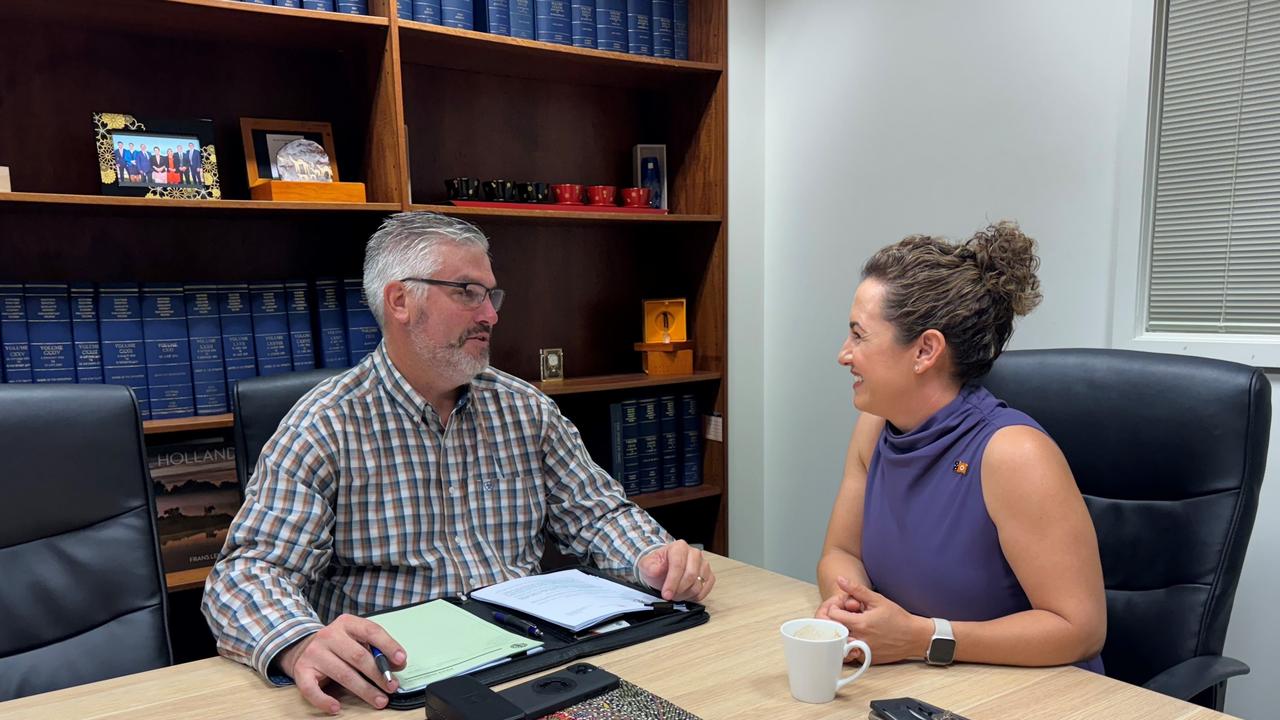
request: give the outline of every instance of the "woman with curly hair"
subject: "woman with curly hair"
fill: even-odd
[[[955,661],[1030,666],[1071,664],[1102,672],[1100,653],[1106,634],[1106,607],[1099,551],[1091,519],[1062,452],[1034,419],[1006,405],[978,383],[1007,344],[1015,317],[1027,314],[1041,301],[1035,243],[1012,222],[1000,222],[957,244],[929,236],[912,236],[878,251],[866,264],[850,310],[849,331],[837,358],[853,375],[853,404],[860,412],[847,452],[843,480],[831,516],[817,575],[824,598],[816,614],[848,626],[851,636],[867,641],[876,664],[917,658],[941,666]]]

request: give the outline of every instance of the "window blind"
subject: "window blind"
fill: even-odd
[[[1163,52],[1153,148],[1154,158],[1148,204],[1151,209],[1147,331],[1157,332],[1231,333],[1280,335],[1280,0],[1167,0]]]

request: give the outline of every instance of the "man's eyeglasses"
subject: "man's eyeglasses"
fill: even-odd
[[[495,312],[500,310],[505,296],[505,291],[498,288],[489,288],[479,283],[451,281],[423,278],[407,277],[400,280],[402,282],[419,282],[427,284],[461,289],[461,294],[457,296],[464,306],[468,308],[478,308],[488,297]]]

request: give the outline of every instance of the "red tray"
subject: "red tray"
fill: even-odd
[[[606,205],[543,203],[527,203],[453,200],[448,202],[453,206],[498,209],[516,209],[560,211],[593,213],[598,212],[628,214],[668,214],[668,210],[659,208],[641,208]]]

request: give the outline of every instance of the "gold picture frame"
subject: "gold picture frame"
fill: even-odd
[[[92,113],[103,194],[170,199],[216,200],[221,198],[216,152],[214,147],[212,121],[207,119],[175,120],[140,119],[132,115],[121,113]]]

